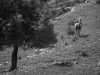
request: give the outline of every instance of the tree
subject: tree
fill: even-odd
[[[40,3],[42,2],[37,2],[40,0],[32,0],[28,2],[29,1],[17,0],[0,0],[0,17],[2,20],[0,22],[0,32],[2,36],[1,38],[0,36],[0,43],[2,46],[6,46],[5,45],[9,47],[9,46],[13,46],[14,48],[13,52],[12,53],[12,62],[11,67],[9,71],[12,71],[16,69],[17,67],[17,58],[18,48],[25,44],[31,46],[31,45],[36,46],[37,46],[38,43],[42,43],[44,45],[56,42],[55,36],[52,29],[54,28],[49,25],[49,20],[50,18],[48,13],[48,16],[42,13],[41,11],[42,9],[41,10],[41,5]],[[46,32],[50,32],[49,35],[51,32],[51,36],[47,36],[48,33],[45,34],[45,30]],[[48,42],[50,43],[44,41],[49,41],[48,40],[52,38],[52,40]],[[41,38],[41,36],[43,41],[39,40]],[[41,33],[42,30],[43,38],[41,34]],[[52,28],[49,30],[50,26]],[[43,39],[47,39],[45,40]]]
[[[2,22],[0,24],[0,32],[2,36],[1,38],[0,36],[0,44],[2,45],[13,46],[14,48],[13,52],[12,53],[12,63],[11,67],[9,71],[12,71],[16,69],[17,67],[17,59],[18,47],[22,46],[24,43],[27,44],[34,42],[34,41],[36,38],[36,30],[35,28],[36,24],[38,21],[40,17],[39,13],[37,12],[37,8],[39,7],[34,6],[37,4],[33,1],[29,2],[21,0],[0,0],[0,17],[2,18]]]

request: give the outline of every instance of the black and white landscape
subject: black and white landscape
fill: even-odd
[[[100,0],[0,0],[0,75],[100,75]]]

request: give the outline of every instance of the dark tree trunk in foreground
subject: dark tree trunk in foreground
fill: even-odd
[[[17,57],[18,49],[18,45],[14,45],[14,49],[12,53],[12,60],[11,67],[9,71],[13,71],[13,70],[17,69]]]

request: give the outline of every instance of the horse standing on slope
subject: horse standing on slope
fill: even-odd
[[[81,18],[79,18],[79,22],[75,23],[75,34],[79,36],[80,36],[80,33],[82,26]]]

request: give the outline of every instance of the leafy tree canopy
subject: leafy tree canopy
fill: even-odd
[[[21,0],[0,0],[0,19],[1,17],[0,24],[0,32],[1,34],[0,39],[0,43],[3,45],[7,45],[11,46],[15,44],[18,44],[20,46],[27,43],[27,44],[31,43],[36,42],[36,40],[40,39],[41,37],[40,32],[42,31],[42,34],[45,36],[47,36],[44,32],[45,32],[45,29],[41,30],[39,32],[39,27],[43,26],[46,27],[46,26],[49,27],[48,25],[50,25],[48,20],[50,19],[49,13],[49,9],[48,11],[46,6],[45,8],[45,3],[41,2],[38,0],[25,1]],[[54,35],[52,29],[53,29],[52,24],[51,26],[51,30],[47,29],[46,30],[50,35],[50,33]],[[47,9],[46,10],[44,13],[43,9]],[[48,37],[46,38],[42,38],[43,39],[47,39]],[[37,38],[38,36],[38,39]]]
[[[1,0],[0,3],[0,19],[1,17],[0,26],[0,33],[2,33],[2,37],[1,35],[0,39],[3,39],[4,43],[4,44],[8,44],[9,42],[9,45],[18,44],[20,45],[26,42],[30,42],[34,39],[35,39],[36,30],[35,27],[37,24],[36,24],[40,18],[39,12],[38,14],[36,7],[37,8],[34,4],[34,1],[29,2],[21,0]]]

